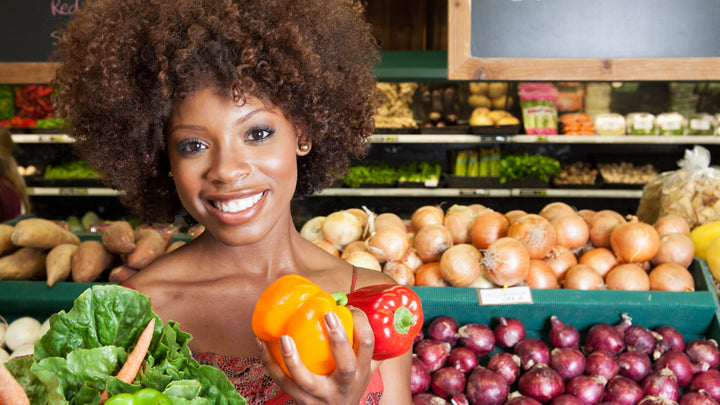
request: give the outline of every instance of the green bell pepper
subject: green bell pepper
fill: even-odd
[[[117,394],[108,399],[105,403],[105,405],[171,405],[172,401],[164,393],[152,388],[143,388],[134,394],[126,393]]]

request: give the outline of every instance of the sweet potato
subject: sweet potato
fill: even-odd
[[[137,231],[136,240],[136,247],[134,251],[127,256],[126,261],[127,265],[135,269],[142,269],[146,267],[163,254],[165,250],[165,242],[161,234],[157,230],[150,228],[144,228]]]
[[[104,271],[111,268],[116,256],[107,250],[100,241],[92,240],[86,240],[79,244],[77,249],[72,257],[71,264],[71,273],[73,281],[78,282],[92,282],[99,278]]]
[[[28,247],[23,247],[10,254],[0,258],[0,280],[30,280],[42,276],[45,270],[46,250]]]
[[[103,245],[112,253],[123,254],[131,253],[135,248],[135,236],[133,227],[126,221],[112,221],[104,232],[102,236]]]
[[[40,218],[27,218],[17,222],[12,233],[11,238],[12,243],[18,246],[45,249],[50,249],[62,243],[68,243],[79,244],[80,240],[78,236],[71,232],[62,228],[62,227],[52,221]]]
[[[120,283],[126,280],[139,271],[131,268],[125,264],[121,264],[110,271],[108,278],[110,282]]]
[[[13,232],[14,228],[13,226],[6,224],[0,224],[0,253],[14,249],[16,246],[11,240],[11,236]]]
[[[49,287],[51,287],[58,281],[64,281],[70,277],[72,267],[72,257],[79,245],[64,243],[56,246],[49,251],[46,258],[46,268],[47,278],[46,282]]]

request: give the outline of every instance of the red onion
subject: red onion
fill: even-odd
[[[680,395],[680,391],[675,376],[671,370],[666,368],[650,373],[641,383],[641,387],[645,395],[648,395],[662,398],[674,401],[677,401]]]
[[[446,342],[440,342],[430,339],[423,339],[415,345],[414,350],[416,355],[427,367],[429,372],[434,372],[444,365],[451,350],[451,345]]]
[[[427,329],[427,337],[434,340],[442,342],[446,342],[453,346],[455,345],[458,339],[458,329],[460,326],[458,321],[449,316],[438,316],[429,323]]]
[[[512,385],[517,379],[520,374],[520,359],[517,355],[506,352],[497,352],[491,356],[487,364],[487,368],[503,377],[509,385]]]
[[[452,348],[446,361],[447,365],[455,368],[466,374],[468,373],[478,365],[478,359],[472,350],[459,346]]]
[[[718,402],[711,398],[708,394],[699,392],[687,392],[680,398],[679,405],[718,405]]]
[[[693,363],[707,363],[710,369],[718,369],[720,366],[720,350],[717,343],[714,339],[698,339],[700,340],[695,340],[687,344],[684,351]]]
[[[413,405],[448,405],[448,402],[444,399],[433,394],[429,393],[419,393],[412,396]]]
[[[637,401],[637,405],[677,405],[677,402],[654,396],[644,396],[638,403]]]
[[[619,366],[616,359],[608,353],[600,350],[596,350],[588,355],[586,358],[586,365],[585,374],[593,376],[603,376],[607,381],[611,379],[619,373]]]
[[[525,338],[526,332],[525,326],[519,319],[498,317],[498,323],[493,330],[496,344],[503,348],[512,348],[517,343]]]
[[[517,343],[514,347],[514,352],[520,357],[521,369],[528,370],[537,364],[542,363],[548,365],[550,358],[550,354],[549,347],[542,340],[536,339],[526,339]]]
[[[658,339],[663,337],[657,333],[647,328],[640,325],[632,325],[625,331],[624,340],[626,346],[626,350],[631,351],[636,351],[651,355],[657,344]]]
[[[711,369],[697,373],[693,376],[687,387],[687,391],[702,392],[716,401],[720,401],[720,371],[714,369]]]
[[[465,394],[461,393],[462,394],[455,395],[451,397],[451,399],[450,403],[453,405],[470,405],[468,400]]]
[[[631,324],[631,319],[623,314],[623,320],[616,325],[611,325],[607,323],[595,323],[588,331],[583,349],[587,353],[597,350],[602,350],[606,351],[610,354],[615,355],[619,353],[625,349],[624,336],[625,331]]]
[[[651,361],[648,355],[637,351],[627,351],[621,353],[616,356],[616,360],[619,366],[619,374],[629,378],[636,382],[641,382],[652,370],[653,372]]]
[[[608,380],[601,376],[596,376],[578,375],[566,383],[566,392],[578,398],[583,404],[587,404],[589,405],[598,403],[603,398],[605,386]]]
[[[612,401],[622,405],[635,405],[644,395],[642,388],[637,383],[626,377],[618,375],[608,381],[606,385],[603,400],[606,401]]]
[[[422,329],[420,329],[413,339],[413,346],[418,342],[421,340],[422,340],[425,338],[424,333]]]
[[[659,370],[667,367],[673,372],[677,380],[679,386],[683,388],[688,385],[694,374],[708,369],[707,363],[697,364],[699,363],[692,363],[688,356],[683,352],[672,350],[664,353],[657,359],[653,365],[654,370]]]
[[[550,401],[549,405],[585,405],[585,403],[576,397],[570,394],[562,394],[557,396]]]
[[[583,374],[586,366],[586,359],[584,355],[580,350],[572,348],[554,348],[550,353],[550,359],[548,365],[560,374],[563,380],[567,381],[576,376]]]
[[[485,356],[495,349],[495,338],[492,329],[487,325],[480,323],[469,323],[462,326],[458,329],[459,344],[470,349],[479,357]]]
[[[505,405],[541,405],[540,402],[532,398],[523,395],[516,391],[509,395],[508,399],[505,403]]]
[[[467,379],[465,394],[472,405],[501,405],[507,398],[509,393],[510,387],[507,383],[504,378],[496,373],[491,371],[484,367],[478,366],[472,371]]]
[[[670,326],[661,326],[655,329],[655,332],[661,335],[663,339],[658,339],[657,345],[653,353],[653,359],[657,360],[663,353],[670,350],[679,351],[684,351],[685,347],[685,341],[681,333],[676,329]]]
[[[443,367],[432,373],[430,388],[433,394],[446,399],[452,396],[461,394],[465,391],[466,378],[464,373],[453,367]]]
[[[579,331],[573,326],[562,322],[556,315],[552,315],[550,319],[551,326],[549,334],[549,342],[552,347],[563,347],[578,348],[580,341]]]
[[[413,354],[411,367],[410,382],[411,394],[415,394],[427,391],[430,387],[431,377],[430,373],[425,363],[414,354]]]
[[[543,403],[547,402],[556,396],[565,392],[565,383],[558,373],[544,363],[538,363],[529,370],[520,376],[518,380],[518,389],[522,394],[533,398]]]

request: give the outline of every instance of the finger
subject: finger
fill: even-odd
[[[358,368],[355,353],[348,337],[346,330],[337,314],[333,312],[327,312],[324,316],[325,328],[327,332],[329,347],[335,362],[335,375],[343,379],[351,379],[355,374]]]
[[[297,347],[293,338],[287,335],[283,335],[280,339],[280,346],[284,363],[290,374],[292,382],[296,385],[303,391],[313,393],[315,388],[314,378],[315,374],[310,371],[301,360]]]
[[[259,356],[266,368],[268,372],[272,379],[282,386],[282,380],[290,380],[286,375],[282,369],[280,365],[272,354],[272,350],[269,344],[263,341],[256,337],[256,342],[258,346],[259,352]]]

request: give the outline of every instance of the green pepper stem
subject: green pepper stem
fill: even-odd
[[[397,332],[401,334],[407,334],[411,326],[415,325],[415,320],[412,311],[405,306],[401,306],[395,310],[394,315],[394,327]]]
[[[335,293],[331,293],[331,295],[336,302],[338,306],[343,306],[347,305],[348,301],[347,295],[345,293],[339,292],[333,292]]]

